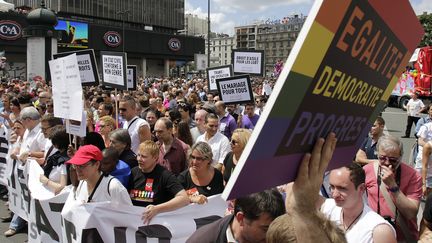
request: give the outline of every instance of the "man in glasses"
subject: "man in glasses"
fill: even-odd
[[[135,153],[137,153],[139,144],[147,140],[151,140],[151,135],[150,126],[147,121],[139,117],[138,117],[136,109],[136,102],[132,96],[126,96],[120,101],[119,106],[120,115],[127,121],[123,124],[123,128],[128,130],[131,140],[131,150]]]
[[[392,136],[385,135],[380,138],[377,145],[378,155],[378,162],[370,163],[363,167],[366,174],[366,187],[368,198],[368,205],[375,211],[396,226],[397,237],[397,241],[413,242],[418,240],[417,215],[422,194],[422,182],[421,177],[416,170],[401,162],[403,151],[403,147],[400,140]]]
[[[348,242],[362,242],[387,243],[396,242],[396,233],[392,226],[368,206],[363,203],[363,195],[365,191],[365,173],[361,166],[355,163],[352,163],[348,165],[331,171],[329,176],[330,188],[332,199],[325,199],[321,198],[320,207],[320,211],[340,228],[344,231]]]

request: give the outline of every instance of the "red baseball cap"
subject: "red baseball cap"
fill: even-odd
[[[100,161],[101,161],[103,157],[102,153],[99,148],[93,145],[85,145],[80,147],[73,157],[68,161],[66,163],[70,164],[81,165],[85,164],[91,160]]]

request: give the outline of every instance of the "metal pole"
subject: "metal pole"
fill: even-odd
[[[208,64],[207,62],[208,66],[209,68],[210,66],[210,36],[211,32],[210,27],[210,0],[208,0],[208,27],[207,46],[208,55],[207,58]]]
[[[122,45],[122,50],[124,54],[125,51],[125,25],[124,27],[125,21],[125,13],[127,12],[123,11],[122,18],[122,34],[123,38]]]

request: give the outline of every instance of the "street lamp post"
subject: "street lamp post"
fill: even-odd
[[[125,15],[127,14],[128,17],[130,10],[124,10],[122,11],[118,11],[117,13],[118,15],[122,15],[122,51],[125,52],[125,38],[126,40],[125,35]]]
[[[207,42],[207,46],[208,56],[207,54],[208,67],[210,67],[210,36],[211,32],[210,27],[210,0],[208,0],[208,25]]]

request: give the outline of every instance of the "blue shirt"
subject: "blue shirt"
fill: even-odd
[[[128,164],[121,160],[119,160],[115,168],[110,174],[112,176],[119,180],[126,189],[127,187],[129,182],[129,178],[131,174],[131,170]]]

